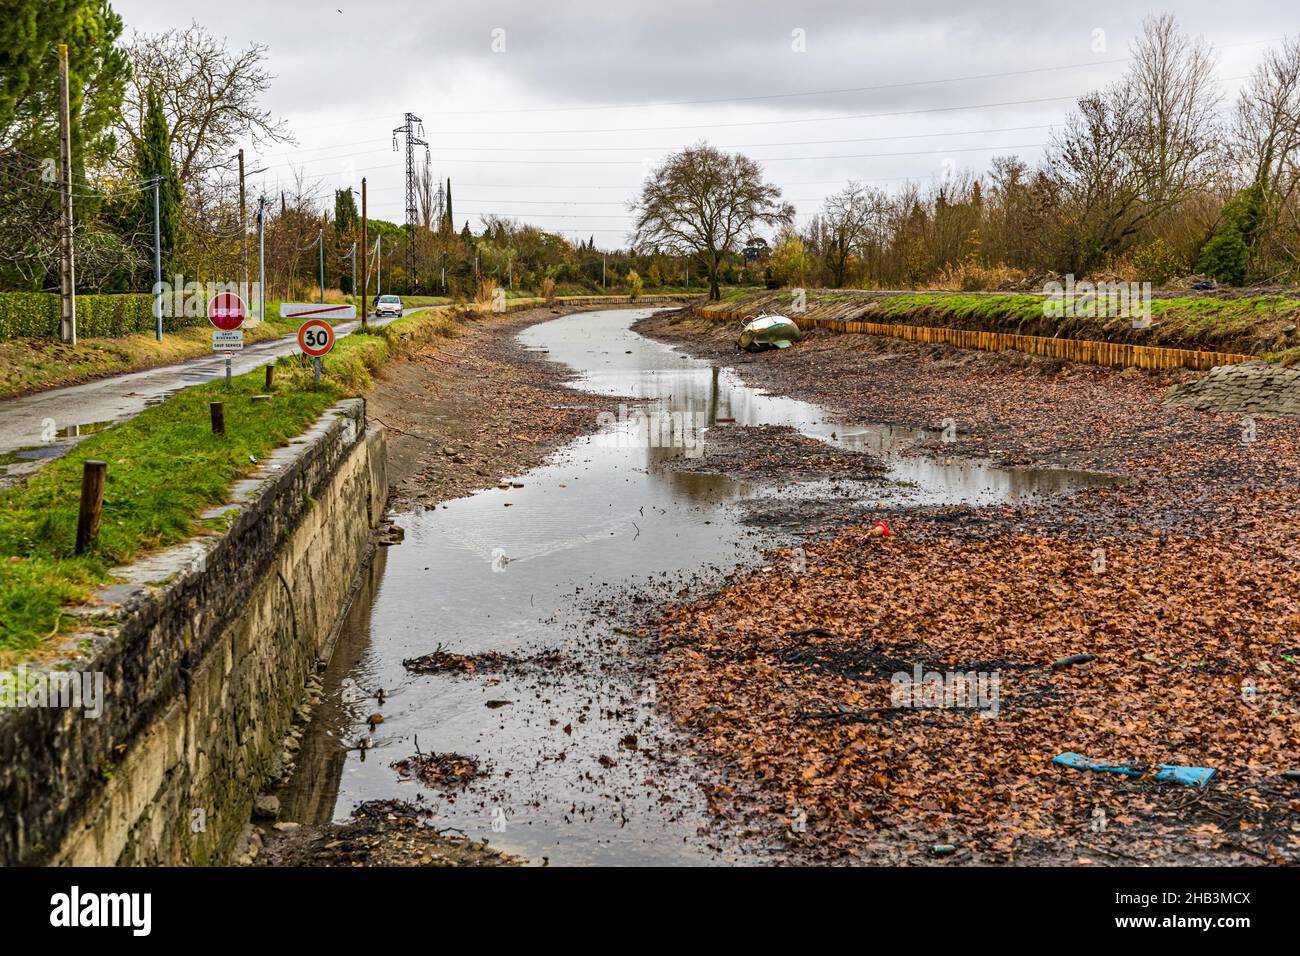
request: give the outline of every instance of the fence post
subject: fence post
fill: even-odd
[[[97,538],[101,522],[103,498],[106,478],[106,462],[101,460],[85,460],[83,467],[83,476],[75,548],[75,554],[80,555],[92,546]]]

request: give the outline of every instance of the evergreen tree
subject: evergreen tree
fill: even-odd
[[[448,231],[454,231],[454,222],[452,202],[452,193],[450,177],[448,176],[446,186],[446,196],[445,194],[446,210],[445,215],[446,227]]]
[[[162,270],[163,277],[170,277],[178,272],[181,231],[181,187],[171,157],[169,130],[160,97],[152,88],[147,95],[147,106],[137,158],[137,166],[141,179],[147,180],[156,176],[160,178],[158,194],[159,202],[159,228]],[[153,241],[153,188],[145,188],[141,193],[142,219],[143,233],[148,236],[147,245],[152,251]]]
[[[1201,249],[1196,264],[1197,271],[1211,276],[1219,282],[1231,285],[1242,285],[1246,282],[1252,246],[1265,217],[1265,190],[1262,182],[1256,181],[1242,191],[1225,205],[1219,225],[1212,236]]]
[[[341,258],[352,253],[353,243],[358,240],[359,217],[352,189],[348,188],[335,191],[334,227],[335,245],[335,256]],[[350,265],[340,271],[339,284],[340,291],[346,294],[353,294],[352,270]]]
[[[355,230],[359,221],[359,217],[352,189],[349,187],[345,189],[336,190],[335,201],[335,231],[341,242],[344,237],[350,237]]]

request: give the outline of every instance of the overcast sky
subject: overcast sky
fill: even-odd
[[[130,31],[155,32],[197,21],[235,46],[265,42],[275,82],[266,105],[287,120],[298,144],[267,147],[252,165],[270,167],[261,186],[273,192],[300,167],[326,191],[368,179],[371,216],[402,220],[404,154],[392,151],[392,132],[408,110],[422,117],[436,175],[452,178],[456,228],[489,212],[512,216],[610,248],[624,244],[630,219],[625,207],[646,171],[673,149],[699,140],[743,151],[759,161],[805,220],[851,177],[893,189],[909,179],[927,183],[953,169],[982,170],[993,155],[1016,153],[1033,163],[1074,98],[1119,76],[1144,14],[1173,11],[1184,28],[1215,43],[1226,106],[1270,40],[1300,32],[1300,8],[1291,0],[1201,0],[1145,7],[1126,0],[1075,2],[888,2],[649,0],[592,4],[549,0],[459,3],[334,0],[112,0]]]

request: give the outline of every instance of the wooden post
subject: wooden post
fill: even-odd
[[[367,182],[364,176],[361,182],[361,198],[362,202],[361,217],[361,247],[362,253],[360,314],[360,326],[362,330],[368,330],[368,309],[367,304],[369,251],[368,238]],[[354,288],[354,300],[356,295]]]
[[[212,432],[217,435],[225,435],[224,408],[223,402],[210,402],[210,415]]]
[[[100,529],[103,499],[106,477],[106,462],[101,460],[85,460],[83,467],[83,475],[75,549],[75,554],[80,555],[93,546]]]
[[[72,203],[72,164],[68,48],[66,44],[58,44],[59,73],[59,151],[60,219],[60,278],[61,312],[60,334],[62,341],[75,346],[77,342],[76,310],[75,301],[74,222]]]
[[[273,389],[273,384],[275,367],[274,363],[266,365],[265,370],[265,383],[264,392],[270,393]]]

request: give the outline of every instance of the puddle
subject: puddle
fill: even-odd
[[[591,597],[621,595],[630,585],[670,592],[679,574],[724,574],[776,541],[744,523],[741,503],[774,490],[719,475],[668,471],[655,466],[665,458],[689,453],[684,443],[650,441],[645,421],[618,408],[624,398],[600,403],[602,431],[564,447],[544,465],[512,480],[523,486],[486,490],[435,509],[398,516],[406,540],[382,553],[348,618],[326,680],[325,695],[304,740],[297,773],[280,794],[284,818],[316,823],[345,817],[363,799],[419,798],[435,809],[437,827],[452,827],[537,863],[704,863],[732,861],[733,851],[707,845],[700,835],[707,816],[699,788],[665,765],[679,759],[673,731],[655,708],[656,688],[627,678],[617,663],[626,640],[584,611]],[[759,393],[733,375],[630,332],[630,323],[650,312],[618,311],[575,314],[531,327],[520,335],[522,343],[576,369],[576,387],[592,394],[649,400],[706,436],[711,423],[730,418],[743,425],[789,425],[808,436],[881,456],[911,504],[1008,500],[1095,484],[1104,477],[1070,472],[1018,471],[962,462],[901,457],[898,452],[919,433],[874,427],[849,427],[828,420],[818,406]],[[462,790],[438,791],[399,777],[390,765],[417,752],[470,754],[487,773]],[[564,662],[469,674],[409,674],[401,662],[439,648],[460,654],[495,652],[522,658],[558,651]],[[872,504],[890,490],[872,483]],[[366,719],[377,712],[384,720],[369,731]]]
[[[84,437],[99,432],[115,423],[111,421],[98,421],[71,425],[63,427],[56,432],[56,436],[62,438],[73,438]]]

